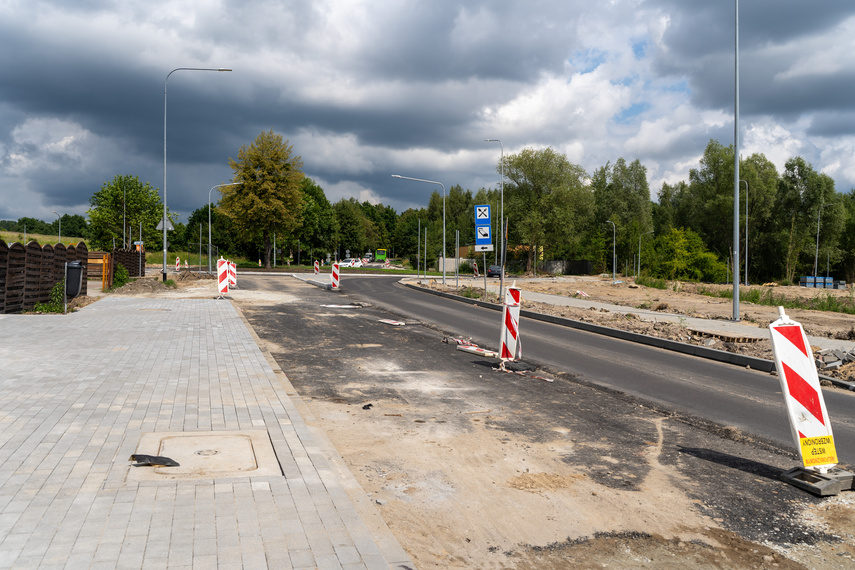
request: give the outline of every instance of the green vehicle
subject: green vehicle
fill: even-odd
[[[377,249],[375,255],[374,261],[377,262],[384,262],[387,258],[387,250],[385,249]]]

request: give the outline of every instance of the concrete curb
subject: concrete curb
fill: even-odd
[[[291,273],[287,274],[292,277],[325,290],[332,290],[332,286],[331,283],[326,283],[305,277],[300,274],[296,273]],[[309,274],[313,276],[315,274]]]
[[[521,309],[520,315],[536,320],[642,344],[738,366],[747,367],[764,372],[775,372],[775,366],[773,361],[680,342],[631,332],[555,316],[546,315]],[[403,286],[460,302],[498,311],[502,309],[501,305],[466,298],[461,296],[429,289],[412,284],[400,282]],[[820,379],[828,381],[837,387],[855,391],[855,384],[819,374]]]

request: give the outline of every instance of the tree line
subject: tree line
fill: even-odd
[[[656,200],[651,200],[646,168],[639,161],[620,158],[589,173],[552,148],[526,148],[503,157],[495,169],[504,173],[504,187],[470,190],[454,184],[445,195],[446,255],[453,258],[456,231],[462,246],[475,243],[474,205],[491,204],[495,237],[500,233],[499,213],[503,208],[507,223],[508,257],[522,270],[533,271],[542,260],[587,260],[596,272],[640,273],[659,278],[724,282],[736,275],[753,283],[794,281],[800,275],[829,274],[851,281],[855,275],[855,190],[838,194],[829,175],[817,172],[801,156],[787,160],[782,173],[761,153],[740,160],[740,267],[733,267],[733,147],[710,140],[697,167],[690,169],[688,180],[662,184]],[[383,247],[394,257],[412,260],[423,251],[426,236],[428,264],[442,254],[443,195],[434,190],[425,207],[397,213],[392,207],[344,198],[332,204],[321,187],[302,173],[302,159],[282,136],[268,130],[238,151],[237,159],[228,159],[233,175],[230,185],[221,187],[209,213],[207,203],[193,212],[185,224],[173,221],[169,249],[194,251],[207,243],[209,216],[212,241],[221,253],[259,259],[269,267],[276,247],[280,259],[309,260],[361,255]],[[158,190],[134,176],[118,175],[91,196],[87,221],[63,222],[63,235],[67,224],[97,248],[110,248],[115,240],[138,241],[140,230],[148,249],[162,249],[162,234],[154,228],[163,215]],[[44,222],[23,218],[17,222],[0,222],[0,227],[28,222],[37,229],[55,228]]]

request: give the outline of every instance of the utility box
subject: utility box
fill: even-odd
[[[80,295],[82,288],[84,267],[81,261],[73,261],[66,264],[66,296],[73,297]]]

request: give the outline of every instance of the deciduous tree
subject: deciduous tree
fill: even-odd
[[[279,236],[292,236],[300,226],[302,213],[302,193],[300,185],[303,178],[301,157],[294,154],[292,145],[271,130],[258,135],[251,144],[240,148],[237,160],[229,158],[229,164],[234,172],[233,181],[240,185],[221,187],[221,205],[223,212],[231,218],[244,235],[260,239],[264,266],[271,267],[272,236],[275,231]]]

